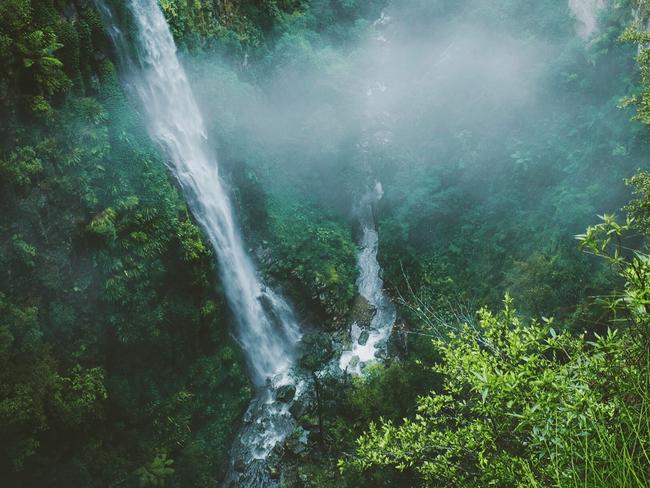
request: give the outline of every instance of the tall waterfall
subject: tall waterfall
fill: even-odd
[[[169,168],[180,184],[197,219],[217,254],[222,280],[228,301],[237,319],[236,336],[246,356],[253,378],[260,392],[247,414],[248,422],[240,432],[236,456],[244,466],[238,471],[255,471],[242,476],[250,478],[250,482],[242,486],[271,486],[263,478],[263,462],[277,443],[284,439],[293,426],[286,406],[273,400],[273,388],[291,382],[288,372],[294,362],[295,346],[302,335],[289,305],[261,281],[251,260],[245,252],[225,186],[219,175],[217,161],[210,146],[202,116],[183,68],[176,54],[176,47],[170,30],[156,0],[127,0],[127,6],[134,22],[133,39],[123,33],[109,7],[99,2],[110,35],[120,56],[125,78],[139,100],[151,136],[163,149],[167,157]],[[240,475],[231,473],[230,478]]]

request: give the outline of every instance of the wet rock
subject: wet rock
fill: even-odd
[[[269,315],[273,315],[274,313],[274,308],[273,303],[270,296],[265,293],[261,293],[257,298],[265,312]]]
[[[294,418],[297,419],[301,417],[307,413],[309,409],[310,405],[305,399],[301,398],[296,398],[289,408],[289,411]]]
[[[285,447],[284,442],[280,442],[274,446],[270,453],[268,457],[269,462],[273,465],[278,464],[284,455],[285,451]]]
[[[361,333],[358,340],[358,344],[362,346],[366,345],[369,338],[369,332],[365,330],[361,332]]]
[[[361,295],[357,295],[352,306],[350,313],[350,321],[355,322],[362,327],[369,327],[377,310],[370,304],[366,298]]]
[[[288,385],[283,385],[279,387],[276,391],[275,396],[276,400],[282,403],[288,403],[292,401],[295,396],[296,390],[295,386],[291,384],[286,384]]]
[[[296,457],[301,457],[307,454],[308,450],[308,437],[309,433],[303,428],[300,427],[294,431],[287,441],[286,446],[287,452]]]
[[[255,410],[251,405],[246,411],[243,417],[243,422],[246,424],[250,424],[254,419]]]

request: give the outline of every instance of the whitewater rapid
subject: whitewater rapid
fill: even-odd
[[[350,349],[343,352],[339,361],[339,368],[351,374],[360,375],[364,366],[378,360],[380,355],[385,349],[396,319],[396,309],[384,292],[380,266],[377,259],[379,243],[379,237],[375,225],[373,215],[375,206],[383,196],[383,191],[380,183],[376,182],[361,199],[356,210],[361,228],[360,251],[358,259],[359,276],[357,280],[358,293],[366,300],[373,314],[370,324],[366,328],[355,322],[351,327],[351,337],[352,345]]]

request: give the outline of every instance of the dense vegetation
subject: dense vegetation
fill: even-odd
[[[630,234],[641,232],[647,237],[650,174],[643,173],[631,180],[639,197],[628,206],[628,220],[619,224],[613,216],[605,216],[602,223],[591,227],[579,238],[585,250],[603,258],[620,273],[626,285],[604,300],[612,316],[612,326],[603,336],[595,333],[572,334],[551,319],[526,323],[516,314],[510,297],[506,296],[504,309],[496,315],[483,308],[475,320],[452,324],[452,329],[433,342],[441,357],[431,372],[442,376],[443,382],[437,390],[418,399],[417,416],[398,425],[390,420],[382,420],[380,425],[371,424],[369,431],[357,440],[357,453],[350,459],[341,461],[341,468],[363,470],[378,466],[390,466],[400,471],[409,471],[424,486],[647,486],[650,481],[650,425],[648,414],[650,403],[650,368],[647,307],[650,290],[648,281],[648,255],[641,250],[627,252]]]
[[[3,441],[0,457],[2,486],[102,486],[135,483],[147,467],[171,458],[178,477],[196,485],[215,483],[235,422],[251,393],[238,351],[227,334],[228,313],[215,281],[213,256],[169,177],[139,118],[121,91],[98,13],[89,5],[47,1],[10,0],[0,5],[1,77],[0,236],[0,430]]]
[[[303,361],[312,371],[334,356],[330,338],[345,336],[356,293],[355,201],[374,177],[382,182],[386,195],[377,209],[383,275],[400,314],[387,362],[368,367],[361,378],[322,377],[319,405],[301,413],[300,424],[310,433],[308,450],[286,449],[282,479],[285,486],[647,486],[650,481],[650,367],[648,330],[650,191],[648,132],[650,97],[650,36],[629,26],[648,15],[644,2],[612,1],[599,17],[599,29],[590,39],[579,39],[566,2],[527,0],[308,0],[160,0],[205,116],[251,252],[270,281],[289,297],[309,329]],[[0,6],[0,372],[0,485],[9,486],[217,486],[234,430],[251,393],[240,352],[229,334],[230,315],[215,270],[215,260],[131,100],[122,89],[100,15],[90,1],[4,0]],[[363,147],[365,110],[360,95],[374,76],[389,81],[390,142]],[[615,211],[631,200],[626,178],[634,193],[625,222],[609,215],[590,228],[596,215]],[[430,59],[447,77],[424,69],[422,46],[432,46]],[[372,39],[388,34],[394,50],[378,54]],[[388,33],[375,21],[383,11],[394,19]]]

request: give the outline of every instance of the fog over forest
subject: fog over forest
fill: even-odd
[[[641,0],[1,0],[0,11],[0,349],[0,487],[223,487],[230,488],[474,487],[643,488],[650,486],[650,131],[650,3]]]

